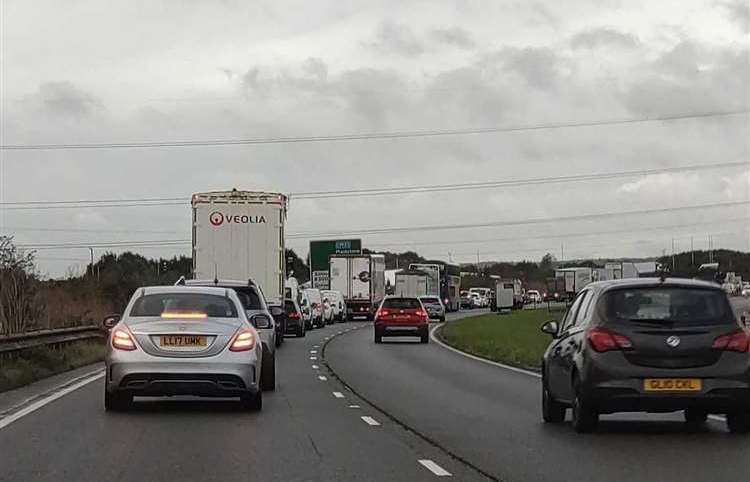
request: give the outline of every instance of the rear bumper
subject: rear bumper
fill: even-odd
[[[641,367],[630,365],[618,351],[593,356],[581,378],[583,394],[603,413],[635,411],[658,412],[665,412],[695,408],[706,410],[713,413],[725,413],[736,409],[750,410],[750,369],[747,356],[743,354],[723,354],[718,362],[710,366],[694,368],[670,369]],[[660,379],[701,379],[701,387],[699,391],[674,392],[670,391],[646,391],[644,384],[645,378]]]
[[[286,329],[286,334],[292,333],[296,332],[299,328],[303,326],[305,322],[300,318],[301,319],[293,319],[289,318],[288,320],[287,318]]]
[[[415,324],[397,324],[381,323],[375,322],[375,332],[381,336],[387,337],[388,336],[423,336],[428,333],[429,327],[427,323]]]

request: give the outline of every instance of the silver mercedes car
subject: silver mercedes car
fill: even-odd
[[[103,325],[110,330],[106,356],[105,410],[124,410],[132,404],[134,396],[158,396],[191,395],[211,397],[239,397],[244,407],[251,410],[260,410],[262,406],[261,378],[263,351],[257,329],[273,326],[268,314],[261,313],[248,317],[235,291],[227,288],[170,286],[141,288],[135,292],[122,316],[114,315],[106,318]]]

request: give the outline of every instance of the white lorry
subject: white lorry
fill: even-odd
[[[285,293],[285,223],[287,215],[287,197],[281,193],[241,191],[235,190],[199,193],[192,196],[192,240],[193,278],[198,279],[253,280],[261,289],[270,304],[282,305]]]
[[[415,270],[422,271],[426,277],[426,293],[419,296],[429,296],[440,297],[441,295],[440,285],[441,277],[441,266],[437,264],[429,264],[413,263],[409,265],[409,270]]]
[[[555,278],[564,278],[564,290],[568,297],[572,298],[586,286],[593,281],[593,270],[589,267],[572,267],[568,268],[563,268],[555,270]]]
[[[394,296],[414,298],[426,296],[430,296],[428,293],[428,276],[424,271],[411,269],[409,270],[403,270],[395,275],[395,285]]]
[[[329,277],[331,290],[342,292],[346,305],[347,319],[351,320],[355,317],[364,317],[370,320],[385,295],[385,255],[367,254],[334,254],[329,257]]]

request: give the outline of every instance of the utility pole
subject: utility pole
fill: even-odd
[[[94,273],[94,252],[92,247],[87,248],[90,250],[90,274],[93,279]]]
[[[565,244],[561,243],[561,258],[560,260],[561,262],[564,261],[564,245]]]
[[[675,259],[675,240],[676,239],[672,238],[672,272],[673,274],[676,272]]]
[[[690,239],[691,241],[691,266],[694,266],[695,264],[694,248],[693,241],[693,237],[692,235]]]

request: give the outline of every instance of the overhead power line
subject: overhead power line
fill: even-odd
[[[361,197],[410,194],[497,188],[591,181],[664,174],[670,174],[730,168],[748,168],[747,162],[733,162],[682,166],[586,174],[581,174],[492,181],[455,183],[451,184],[419,185],[395,187],[357,189],[330,191],[293,192],[288,195],[295,201],[309,199],[320,199],[346,197]],[[185,206],[191,198],[170,198],[134,198],[118,200],[109,199],[97,200],[28,201],[0,202],[0,208],[8,210],[25,210],[118,207],[143,207],[173,205]]]
[[[8,144],[0,145],[0,150],[61,150],[106,149],[159,148],[186,147],[208,147],[248,145],[286,144],[303,143],[418,138],[532,131],[646,123],[725,117],[747,114],[749,109],[713,111],[670,115],[574,122],[546,123],[511,126],[504,126],[477,128],[404,131],[341,134],[333,135],[287,137],[243,138],[193,140],[170,140],[131,142],[81,143],[17,144]]]
[[[750,205],[750,200],[744,200],[709,204],[666,208],[613,212],[595,213],[571,216],[544,218],[535,218],[518,220],[497,221],[482,223],[444,225],[391,227],[320,233],[295,233],[287,235],[288,239],[303,238],[315,238],[337,236],[390,234],[400,232],[437,231],[460,229],[517,226],[549,223],[594,220],[612,217],[681,212],[700,209],[726,208]]]

